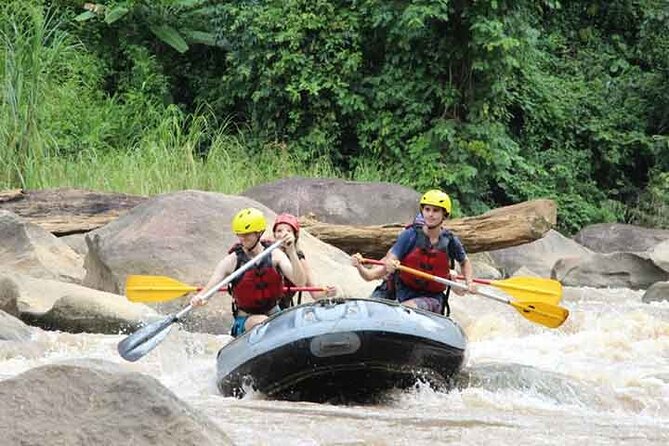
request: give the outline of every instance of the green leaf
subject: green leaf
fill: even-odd
[[[120,6],[107,11],[105,15],[105,22],[110,25],[117,21],[129,12],[127,8]]]
[[[97,15],[90,11],[86,11],[74,17],[74,20],[78,22],[82,22],[90,19],[96,17],[96,16]]]
[[[185,53],[189,47],[187,43],[179,33],[176,29],[168,25],[161,25],[159,26],[151,26],[150,28],[153,33],[160,39],[164,42],[171,46],[176,50],[181,53]]]
[[[211,46],[217,46],[216,34],[212,33],[205,32],[193,30],[181,30],[182,33],[187,41],[193,43],[197,43],[206,45]]]

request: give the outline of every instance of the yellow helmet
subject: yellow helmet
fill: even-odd
[[[254,208],[245,208],[238,212],[234,217],[232,221],[232,229],[235,234],[246,234],[258,232],[264,232],[266,228],[266,221],[262,212]]]
[[[434,189],[428,191],[421,197],[420,201],[420,205],[421,209],[424,205],[430,205],[444,209],[450,216],[452,206],[451,204],[451,200],[448,194],[439,190]]]

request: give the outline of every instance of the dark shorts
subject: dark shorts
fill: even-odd
[[[442,304],[440,300],[435,298],[427,297],[419,297],[410,299],[416,306],[416,307],[420,309],[437,313],[441,313],[442,309]]]

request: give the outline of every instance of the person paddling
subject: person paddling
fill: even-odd
[[[404,305],[440,313],[448,308],[446,286],[437,282],[427,280],[408,273],[397,271],[400,262],[406,266],[448,279],[453,259],[459,263],[467,285],[467,290],[453,289],[456,293],[461,295],[467,292],[476,293],[476,287],[473,282],[473,269],[462,244],[457,236],[441,227],[444,220],[451,216],[451,200],[447,194],[439,190],[430,190],[422,196],[419,203],[422,220],[417,218],[414,223],[400,234],[394,244],[383,259],[385,265],[367,267],[362,264],[360,254],[355,254],[352,258],[352,263],[364,279],[369,281],[384,278],[390,282],[386,287],[394,292],[394,297]]]
[[[312,270],[302,250],[297,247],[300,231],[300,225],[298,219],[294,215],[287,213],[282,213],[277,216],[273,225],[273,235],[276,240],[282,239],[287,232],[292,233],[295,240],[294,244],[303,270],[305,275],[305,286],[317,286],[313,278]],[[312,298],[316,300],[326,297],[331,297],[335,296],[337,292],[335,286],[327,286],[325,291],[310,291]],[[285,294],[280,303],[281,308],[287,308],[293,305],[293,300],[294,292],[290,292]],[[288,282],[284,285],[288,287],[294,286],[292,283]],[[281,249],[286,249],[283,245]]]
[[[291,231],[281,235],[285,252],[277,248],[272,253],[231,283],[229,287],[233,302],[233,323],[230,335],[237,337],[280,310],[277,304],[283,296],[284,277],[297,286],[304,286],[305,276],[295,245],[295,237]],[[232,220],[232,229],[239,241],[218,264],[204,290],[210,288],[264,251],[266,247],[261,238],[267,227],[265,216],[256,208],[245,208],[238,212]],[[193,296],[189,302],[195,307],[204,305],[207,301],[202,299],[202,292]]]

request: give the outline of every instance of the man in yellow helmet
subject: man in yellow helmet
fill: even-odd
[[[473,281],[473,269],[460,240],[448,230],[442,229],[442,222],[450,216],[452,207],[450,197],[440,190],[430,190],[420,198],[420,212],[422,219],[417,218],[415,223],[400,234],[395,243],[384,258],[385,266],[366,267],[360,262],[361,256],[357,254],[353,256],[352,262],[364,280],[373,280],[385,277],[393,282],[388,284],[388,288],[394,290],[394,297],[405,305],[435,312],[442,313],[447,305],[447,287],[442,284],[424,279],[408,273],[396,271],[400,261],[406,266],[437,276],[449,279],[452,261],[458,261],[470,292],[476,291]],[[463,294],[467,291],[455,289],[457,294]]]
[[[233,300],[233,312],[234,320],[231,332],[232,336],[238,336],[279,310],[277,303],[284,295],[283,287],[284,277],[298,286],[304,285],[305,275],[295,245],[295,236],[289,231],[281,237],[286,252],[276,249],[252,268],[230,283],[230,290]],[[239,241],[229,250],[227,255],[218,264],[204,290],[208,290],[249,261],[264,251],[268,244],[260,241],[267,226],[262,211],[252,208],[241,209],[234,217],[231,226]],[[201,298],[201,292],[191,298],[192,306],[200,306],[207,302]]]

